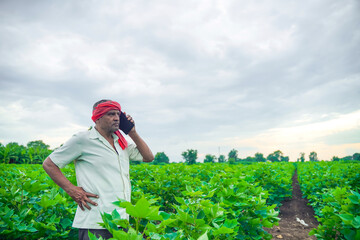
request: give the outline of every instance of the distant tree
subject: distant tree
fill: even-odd
[[[0,141],[0,160],[2,160],[4,156],[5,147]]]
[[[155,155],[154,159],[153,164],[157,165],[160,164],[167,164],[169,163],[169,159],[167,155],[163,152],[159,152]]]
[[[310,161],[318,161],[317,153],[313,151],[313,152],[310,153],[309,158]]]
[[[301,162],[305,162],[305,153],[303,152],[300,153],[300,158],[298,160]]]
[[[226,161],[226,160],[224,155],[220,155],[218,159],[218,162],[221,163]]]
[[[243,160],[247,162],[255,162],[255,158],[250,156],[249,156],[244,159]]]
[[[234,149],[232,149],[228,154],[228,159],[232,158],[235,159],[236,162],[238,159],[238,151]]]
[[[41,140],[37,140],[35,141],[31,141],[27,143],[27,151],[28,163],[35,163],[39,164],[43,162],[48,155],[52,152],[49,148],[50,146],[46,144]]]
[[[353,160],[360,161],[360,153],[354,153],[353,156]]]
[[[234,158],[229,158],[228,161],[229,164],[235,164],[236,163],[236,159]]]
[[[267,160],[271,161],[272,162],[289,162],[289,158],[288,156],[284,156],[282,152],[280,150],[276,150],[278,151],[275,151],[267,156]]]
[[[265,162],[266,160],[263,155],[263,154],[258,152],[256,153],[255,154],[255,161],[258,162]]]
[[[348,160],[353,160],[353,156],[346,156],[342,158],[339,160],[350,161]]]
[[[15,142],[10,142],[5,146],[0,143],[0,163],[31,164],[37,163],[39,164],[43,162],[48,155],[53,151],[49,149],[49,145],[46,145],[42,140],[33,141],[29,142],[26,146],[21,145]]]
[[[183,158],[184,158],[186,163],[190,165],[192,164],[196,164],[197,154],[197,150],[189,149],[188,150],[182,153]]]
[[[336,156],[333,156],[331,160],[332,161],[340,161],[340,158]]]
[[[2,154],[1,152],[2,158],[2,163],[16,163],[18,164],[23,163],[27,163],[27,156],[26,152],[27,148],[22,145],[17,144],[19,143],[13,142],[9,142],[2,150]]]
[[[267,160],[271,161],[272,162],[280,162],[282,160],[283,154],[280,150],[276,150],[278,151],[275,151],[267,156]]]
[[[50,147],[50,146],[46,144],[41,140],[37,140],[35,141],[31,141],[27,143],[27,148],[34,148],[47,149],[47,151]]]
[[[208,154],[205,156],[204,163],[211,163],[209,162],[214,163],[215,162],[216,156],[209,154]]]
[[[130,165],[139,165],[144,163],[141,161],[129,161]]]

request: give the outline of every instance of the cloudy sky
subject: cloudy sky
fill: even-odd
[[[93,103],[100,99],[112,99],[121,103],[123,109],[134,117],[139,134],[145,139],[154,152],[165,152],[172,161],[182,161],[181,153],[188,149],[197,149],[200,162],[208,154],[227,154],[232,149],[238,150],[241,159],[261,151],[265,156],[279,149],[294,162],[302,151],[308,156],[311,151],[317,152],[320,159],[329,159],[333,156],[343,157],[360,151],[360,2],[356,0],[328,0],[306,1],[281,0],[255,1],[160,1],[23,1],[1,0],[0,8],[0,143],[17,142],[21,144],[40,139],[54,148],[63,143],[76,132],[86,130],[93,124],[90,118]]]

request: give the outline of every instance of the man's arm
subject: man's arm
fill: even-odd
[[[154,156],[152,152],[148,146],[143,139],[139,136],[137,132],[136,133],[135,125],[134,121],[130,115],[126,115],[125,111],[124,114],[128,117],[126,118],[134,124],[134,126],[130,131],[128,134],[134,142],[136,144],[137,148],[139,151],[143,158],[143,162],[151,162],[154,160]]]
[[[73,200],[77,202],[81,209],[84,211],[84,206],[88,209],[90,210],[92,208],[86,203],[90,203],[93,205],[97,206],[97,203],[94,202],[87,197],[94,197],[98,198],[98,196],[94,194],[86,192],[80,187],[78,187],[74,185],[66,178],[57,165],[54,164],[52,160],[48,157],[47,157],[45,161],[43,163],[43,167],[46,172],[54,182],[66,192]]]
[[[138,134],[135,129],[135,127],[133,127],[131,131],[130,130],[129,135],[134,142],[136,144],[137,148],[142,156],[144,162],[151,162],[154,160],[154,156],[152,152],[148,146],[145,142]]]

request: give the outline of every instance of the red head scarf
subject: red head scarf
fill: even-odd
[[[93,121],[95,122],[109,111],[112,110],[119,110],[121,113],[121,108],[120,104],[114,101],[106,101],[108,102],[104,102],[97,105],[93,111],[92,118]],[[119,144],[123,150],[128,146],[128,144],[126,140],[122,135],[119,130],[115,132],[114,132],[119,138],[118,140]]]

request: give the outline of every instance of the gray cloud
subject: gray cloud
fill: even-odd
[[[181,151],[191,148],[199,148],[199,152],[217,154],[219,145],[225,151],[236,148],[249,155],[265,149],[261,146],[236,144],[236,140],[251,138],[271,129],[296,126],[325,120],[324,115],[330,120],[336,114],[349,114],[360,109],[359,88],[360,23],[359,4],[357,1],[324,1],[297,3],[288,1],[251,3],[245,1],[201,2],[185,2],[168,4],[161,2],[132,1],[126,2],[103,2],[35,1],[30,5],[21,1],[1,1],[0,6],[0,98],[4,111],[10,111],[9,115],[16,115],[16,111],[5,107],[15,102],[18,108],[45,116],[52,114],[51,122],[33,120],[27,123],[28,135],[19,137],[17,126],[27,114],[15,120],[7,116],[2,119],[0,142],[33,140],[32,136],[48,136],[55,145],[70,134],[71,126],[86,127],[92,124],[90,118],[92,104],[100,98],[112,98],[119,101],[136,120],[138,129],[153,145],[154,151],[165,151],[173,159],[179,160]],[[62,126],[70,128],[57,138],[55,129]],[[350,142],[344,133],[344,143]],[[299,144],[299,152],[303,151]]]

